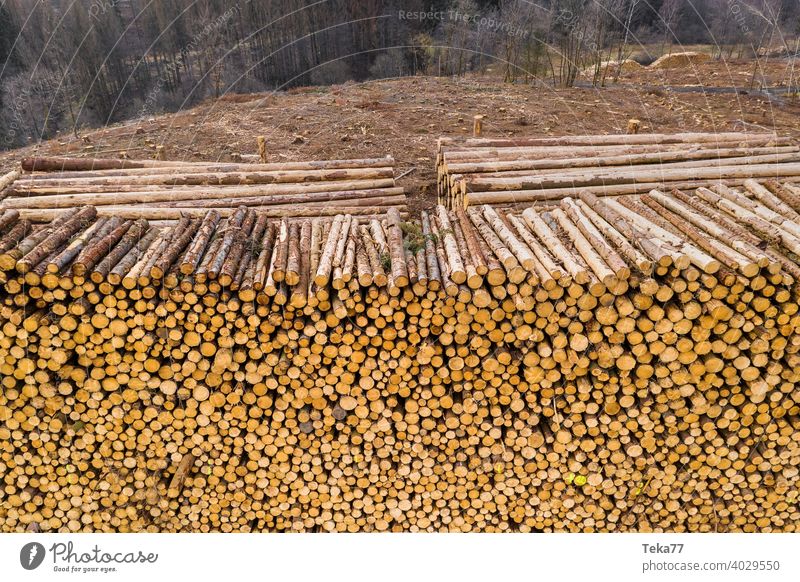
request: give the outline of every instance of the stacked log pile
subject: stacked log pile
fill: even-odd
[[[691,134],[657,134],[572,136],[551,138],[511,139],[476,138],[458,142],[451,138],[441,138],[438,145],[437,170],[439,202],[450,208],[487,204],[524,206],[536,201],[557,201],[566,196],[576,196],[578,191],[587,190],[599,196],[648,193],[651,189],[692,189],[722,182],[729,186],[740,186],[747,179],[800,179],[800,149],[788,139],[768,133]]]
[[[99,215],[126,219],[177,220],[184,216],[203,217],[211,207],[224,217],[232,215],[239,206],[259,207],[263,213],[273,217],[308,217],[347,214],[366,216],[384,215],[387,209],[393,207],[405,212],[406,199],[403,189],[395,184],[392,158],[271,163],[230,163],[61,158],[26,158],[21,163],[22,172],[9,173],[0,209],[17,209],[23,218],[46,223],[76,206],[94,205]]]
[[[0,215],[0,384],[0,531],[797,531],[800,446],[800,344],[798,307],[800,272],[800,189],[790,184],[748,181],[741,189],[716,184],[692,197],[677,191],[608,199],[583,191],[548,211],[510,213],[487,206],[423,213],[419,222],[403,222],[395,209],[380,220],[341,214],[331,218],[273,220],[251,208],[240,207],[226,219],[212,208],[202,218],[182,217],[173,227],[153,228],[146,220],[101,216],[94,206],[73,207],[49,224],[35,225],[12,209]]]

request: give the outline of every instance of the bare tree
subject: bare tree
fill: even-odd
[[[659,10],[659,15],[663,29],[663,35],[661,51],[664,55],[667,44],[672,45],[672,39],[677,38],[677,32],[676,28],[682,12],[684,8],[686,0],[664,0]]]

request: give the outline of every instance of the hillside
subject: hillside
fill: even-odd
[[[685,91],[679,86],[643,85],[643,75],[624,78],[614,87],[561,89],[504,84],[490,74],[465,78],[413,77],[358,84],[302,88],[286,92],[223,96],[182,112],[85,131],[77,137],[70,135],[0,155],[0,168],[7,169],[24,155],[39,154],[117,157],[124,151],[131,157],[151,157],[156,145],[165,145],[167,158],[193,160],[227,160],[237,153],[256,153],[256,135],[267,136],[269,161],[371,157],[384,154],[395,157],[398,176],[412,169],[398,183],[408,189],[413,207],[428,206],[435,198],[434,155],[438,135],[470,135],[473,115],[485,113],[484,134],[488,136],[547,135],[624,132],[630,118],[641,119],[641,132],[722,131],[766,128],[800,138],[800,102],[787,98],[771,101],[763,93],[712,93],[701,90]],[[719,74],[730,78],[732,86],[742,85],[740,74],[752,66],[742,62],[738,71],[728,62]]]

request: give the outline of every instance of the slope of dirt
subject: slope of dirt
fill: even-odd
[[[282,93],[225,96],[189,110],[82,132],[79,137],[69,135],[0,155],[0,168],[7,169],[23,156],[34,154],[116,157],[124,151],[131,157],[152,157],[156,145],[164,145],[168,159],[203,160],[230,160],[233,153],[255,154],[257,135],[267,136],[269,161],[394,156],[398,175],[410,171],[398,181],[409,192],[412,210],[431,205],[435,200],[435,161],[436,139],[439,135],[470,136],[473,114],[485,114],[484,136],[527,136],[625,132],[629,118],[641,119],[641,132],[718,131],[774,129],[783,134],[800,137],[800,104],[789,99],[777,105],[755,95],[679,93],[654,83],[650,88],[626,87],[558,89],[503,83],[490,75],[459,78],[418,77],[300,89]]]

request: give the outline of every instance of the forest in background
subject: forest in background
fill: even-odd
[[[800,3],[796,0],[439,0],[231,0],[48,0],[0,0],[0,150],[17,147],[65,132],[174,111],[229,92],[246,93],[412,75],[461,75],[491,66],[509,82],[544,83],[568,87],[575,83],[579,72],[600,62],[634,55],[646,64],[670,47],[697,44],[713,45],[716,58],[759,56],[765,47],[787,46],[800,32]],[[636,48],[659,47],[657,55]]]

